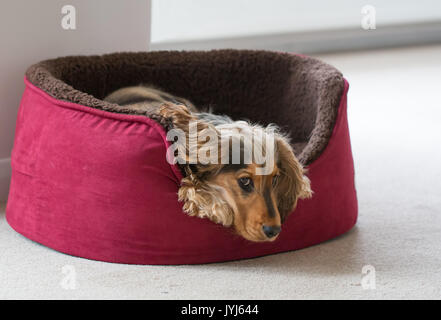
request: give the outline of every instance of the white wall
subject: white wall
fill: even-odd
[[[360,28],[361,14],[361,8],[367,4],[372,5],[376,8],[377,18],[377,27],[399,24],[425,22],[433,20],[441,20],[441,0],[341,0],[200,0],[152,0],[152,43],[189,41],[194,40],[239,37],[254,35],[286,33],[316,30],[327,30],[337,28]]]
[[[7,196],[7,188],[9,180],[9,158],[13,143],[16,116],[21,94],[24,88],[23,81],[24,72],[28,66],[41,60],[66,55],[89,54],[96,54],[119,51],[136,51],[147,50],[150,36],[150,0],[50,0],[39,1],[19,0],[1,0],[0,5],[0,156],[0,200],[4,200]],[[61,26],[62,13],[61,8],[68,4],[76,7],[76,30],[64,30]]]

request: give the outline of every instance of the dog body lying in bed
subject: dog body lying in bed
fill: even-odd
[[[138,86],[119,89],[107,96],[104,100],[123,106],[155,113],[171,121],[172,127],[185,135],[185,139],[177,143],[174,155],[185,174],[178,193],[180,201],[184,202],[183,209],[190,215],[208,219],[228,227],[232,226],[239,235],[251,241],[274,241],[280,232],[283,221],[295,208],[298,199],[311,197],[310,184],[302,166],[296,158],[287,137],[278,131],[277,127],[271,125],[265,127],[242,121],[234,121],[227,116],[214,114],[210,112],[200,112],[190,101],[151,87]],[[202,161],[193,154],[200,155],[206,153],[207,145],[212,146],[208,151],[210,161]],[[192,128],[196,134],[192,136]],[[261,149],[259,154],[255,149]]]

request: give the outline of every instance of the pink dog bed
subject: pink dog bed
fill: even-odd
[[[346,107],[348,84],[335,68],[310,57],[261,51],[220,50],[207,52],[175,52],[119,53],[101,56],[68,57],[45,61],[28,68],[25,80],[26,86],[19,110],[12,159],[12,176],[6,217],[11,227],[27,238],[64,253],[86,258],[111,262],[138,264],[189,264],[215,262],[254,257],[303,248],[331,239],[349,230],[356,223],[357,209],[353,162],[348,129]],[[252,243],[237,236],[228,229],[206,220],[188,216],[182,212],[182,205],[176,197],[182,175],[179,167],[167,164],[165,154],[168,143],[165,137],[168,122],[155,115],[135,114],[100,99],[117,88],[141,83],[153,84],[176,95],[190,99],[197,105],[212,105],[216,112],[228,114],[235,119],[245,118],[265,124],[273,122],[290,132],[295,150],[301,162],[308,166],[314,196],[310,199],[300,201],[296,210],[287,218],[277,241],[269,243]]]

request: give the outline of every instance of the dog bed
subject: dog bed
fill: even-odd
[[[307,247],[341,235],[355,224],[357,216],[357,203],[354,182],[354,170],[347,121],[347,97],[348,83],[336,69],[318,60],[304,56],[262,51],[217,50],[206,52],[178,52],[118,53],[99,56],[73,56],[44,61],[30,67],[26,72],[24,92],[19,109],[12,158],[12,176],[6,218],[11,227],[26,237],[51,248],[71,255],[110,262],[137,264],[190,264],[216,262],[260,256]],[[141,83],[152,84],[175,95],[187,98],[199,106],[212,106],[217,113],[224,113],[237,120],[245,118],[262,124],[275,123],[290,133],[297,156],[307,168],[314,194],[311,199],[299,201],[297,208],[286,220],[276,242],[254,243],[241,238],[228,229],[207,220],[188,216],[182,210],[177,194],[182,174],[177,166],[168,164],[166,160],[166,136],[167,121],[155,115],[137,114],[101,99],[117,88]]]

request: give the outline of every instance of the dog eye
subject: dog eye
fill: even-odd
[[[251,178],[245,177],[243,177],[238,179],[238,183],[239,185],[244,191],[251,192],[251,191],[253,187],[253,182]]]

